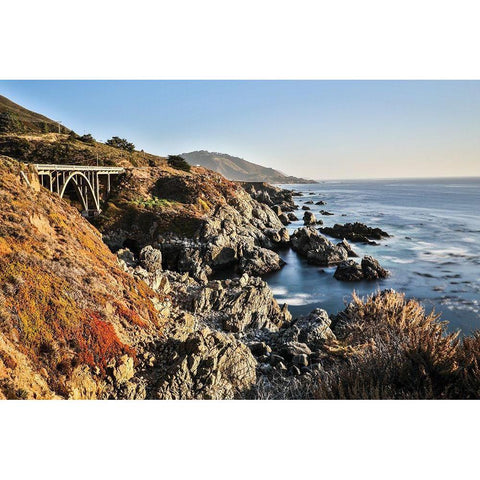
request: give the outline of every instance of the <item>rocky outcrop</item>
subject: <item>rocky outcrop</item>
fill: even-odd
[[[178,171],[172,172],[155,168],[129,169],[119,190],[115,192],[103,215],[95,220],[104,235],[104,240],[115,251],[126,246],[136,254],[147,244],[161,251],[163,268],[180,272],[188,272],[198,278],[226,268],[236,269],[241,273],[247,264],[247,271],[258,275],[281,268],[282,262],[276,253],[266,254],[262,249],[272,250],[283,245],[283,241],[275,242],[270,230],[276,230],[283,239],[284,234],[279,232],[285,227],[277,215],[266,203],[260,203],[235,183],[228,181],[219,175],[199,168],[189,173]],[[280,189],[274,191],[281,198],[291,199],[291,194]],[[255,261],[240,264],[244,257]],[[266,264],[260,264],[262,259],[267,260]],[[264,189],[264,195],[271,195]]]
[[[207,327],[189,335],[184,341],[179,342],[174,339],[170,340],[164,348],[161,354],[165,361],[162,365],[162,375],[155,396],[160,399],[232,399],[250,389],[256,381],[256,367],[257,363],[247,346],[241,343],[231,335],[212,330]]]
[[[277,332],[264,332],[259,338],[257,334],[256,340],[246,342],[259,363],[259,372],[268,377],[299,375],[310,374],[315,371],[324,355],[322,350],[325,343],[336,339],[330,327],[331,321],[327,313],[321,309],[316,309],[307,315],[302,316],[288,324]]]
[[[341,246],[335,245],[326,238],[318,233],[313,227],[302,227],[294,232],[291,237],[291,244],[293,249],[307,258],[308,262],[316,265],[325,266],[334,265],[340,263],[348,258],[347,250]]]
[[[239,279],[216,280],[203,285],[190,278],[181,277],[177,274],[170,273],[169,278],[172,284],[172,293],[182,308],[195,314],[200,322],[211,327],[232,332],[243,332],[247,330],[254,330],[263,329],[275,331],[292,320],[286,304],[279,306],[267,284],[258,277],[251,277],[247,274],[243,274]]]
[[[333,276],[338,280],[345,281],[374,280],[385,278],[389,276],[389,272],[381,266],[377,260],[370,256],[364,256],[360,265],[353,260],[347,260],[339,264]]]
[[[293,192],[290,190],[284,189],[262,182],[239,182],[242,187],[252,196],[252,198],[271,207],[279,215],[283,212],[289,212],[295,209],[295,204],[293,200]]]
[[[321,232],[334,238],[345,239],[352,241],[364,243],[375,244],[371,239],[379,240],[390,236],[388,233],[378,228],[369,227],[362,223],[356,222],[354,223],[348,223],[343,225],[339,224],[335,224],[333,227],[325,227],[321,228]]]

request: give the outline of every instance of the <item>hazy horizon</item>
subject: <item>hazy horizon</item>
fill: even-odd
[[[61,122],[78,133],[89,133],[102,142],[115,135],[126,138],[140,149],[159,155],[176,154],[198,150],[226,153],[295,176],[322,180],[338,180],[471,177],[480,177],[480,81],[170,81],[47,81],[0,81],[0,94],[23,106]]]

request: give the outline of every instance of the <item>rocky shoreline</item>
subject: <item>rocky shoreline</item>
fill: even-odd
[[[41,188],[30,170],[5,156],[0,162],[3,204],[0,210],[0,312],[5,320],[0,335],[0,398],[151,399],[446,398],[475,398],[478,394],[474,371],[480,337],[470,337],[461,344],[433,314],[427,315],[418,303],[390,290],[361,300],[353,295],[352,302],[337,316],[319,308],[293,318],[287,304],[279,304],[262,275],[283,268],[280,253],[290,248],[314,265],[335,267],[334,279],[351,282],[384,278],[389,273],[370,255],[356,261],[356,248],[345,237],[363,235],[370,241],[388,234],[361,224],[336,225],[339,241],[334,242],[323,235],[319,223],[306,214],[305,224],[290,234],[285,225],[299,209],[295,202],[302,194],[257,184],[248,191],[216,174],[202,169],[187,173],[159,167],[130,168],[114,190],[102,215],[94,219],[97,230],[68,202]]]
[[[382,278],[389,274],[372,257],[364,257],[360,265],[349,258],[358,256],[346,239],[334,244],[312,226],[301,227],[290,236],[284,225],[299,207],[293,200],[299,193],[264,184],[244,184],[247,194],[232,206],[215,209],[193,240],[167,235],[159,236],[149,245],[146,240],[135,243],[146,245],[135,253],[124,247],[117,251],[118,262],[126,272],[143,282],[169,300],[162,308],[187,320],[177,325],[175,333],[162,350],[161,355],[165,373],[153,395],[157,398],[229,398],[267,396],[277,398],[282,390],[313,385],[324,370],[325,346],[336,340],[331,318],[325,310],[315,309],[310,314],[293,319],[287,304],[279,305],[267,284],[260,276],[282,268],[283,261],[275,251],[278,247],[291,248],[314,264],[322,266],[337,265],[335,279],[347,281]],[[113,249],[112,240],[120,238],[118,232],[109,232],[104,237]],[[305,214],[305,224],[319,224],[308,210]],[[368,227],[355,225],[353,229],[377,233]],[[200,366],[209,364],[208,375]],[[223,271],[223,279],[211,279]]]

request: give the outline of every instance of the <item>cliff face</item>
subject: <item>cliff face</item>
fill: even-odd
[[[34,176],[16,162],[5,157],[0,157],[0,313],[2,319],[0,335],[0,396],[11,398],[23,397],[48,398],[58,396],[66,398],[87,398],[121,394],[118,382],[129,385],[127,389],[135,390],[134,372],[141,363],[145,345],[160,338],[168,320],[158,313],[157,307],[164,299],[145,285],[123,272],[118,265],[115,257],[102,241],[100,234],[72,207],[36,184]],[[22,168],[31,181],[30,187],[19,173]]]

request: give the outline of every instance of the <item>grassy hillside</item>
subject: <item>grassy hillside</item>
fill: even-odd
[[[46,133],[59,131],[65,133],[69,132],[68,129],[54,121],[42,115],[27,109],[13,102],[0,94],[0,133]]]
[[[0,398],[96,397],[104,395],[120,361],[131,366],[137,361],[140,346],[150,339],[159,337],[166,320],[158,314],[153,300],[162,301],[147,285],[124,273],[117,264],[116,258],[103,243],[100,234],[67,202],[39,187],[34,175],[30,175],[32,187],[22,181],[20,170],[29,175],[28,170],[13,160],[0,156],[0,319]]]

